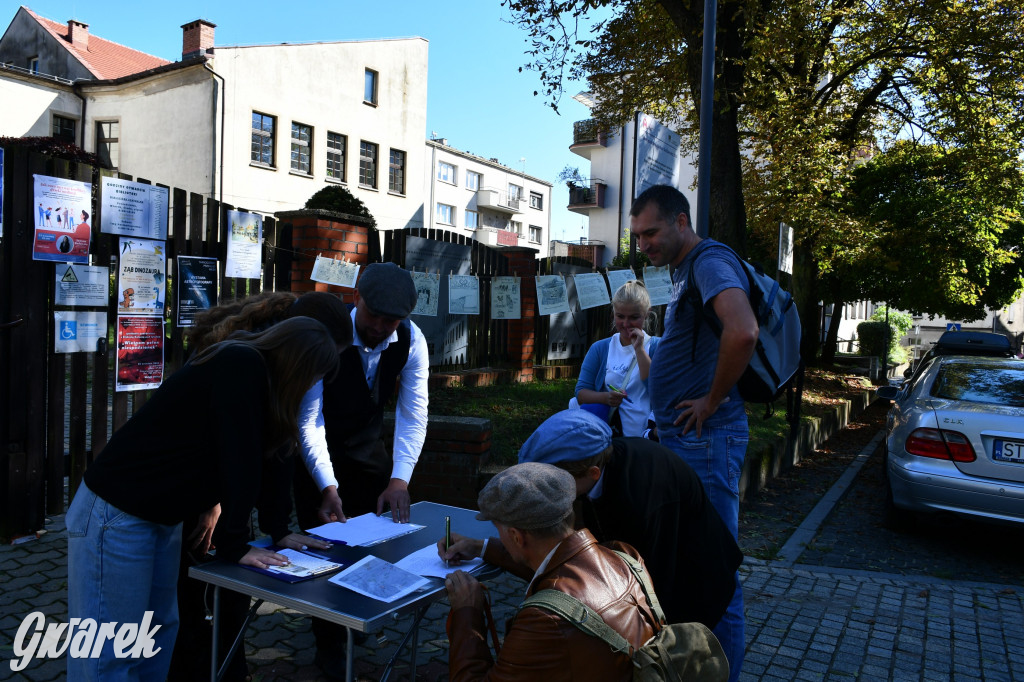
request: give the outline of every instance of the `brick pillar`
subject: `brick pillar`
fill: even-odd
[[[329,258],[347,259],[364,267],[368,264],[370,229],[368,222],[360,217],[340,214],[314,208],[279,212],[274,215],[279,221],[292,224],[292,243],[295,254],[292,264],[291,277],[291,291],[299,293],[314,291],[323,291],[339,294],[345,302],[353,303],[353,289],[315,282],[310,278],[317,255]]]
[[[508,272],[521,277],[521,319],[507,321],[509,338],[509,352],[512,362],[517,365],[519,382],[533,381],[535,360],[535,323],[537,312],[536,275],[536,250],[524,248],[516,248],[501,251],[508,262]]]

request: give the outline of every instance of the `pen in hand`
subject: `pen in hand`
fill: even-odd
[[[625,392],[613,385],[608,384],[609,388],[613,391],[617,393],[623,393]],[[625,402],[632,403],[631,399],[627,396],[624,395],[623,399]]]
[[[450,550],[451,544],[451,521],[450,516],[445,516],[445,547],[446,553]],[[445,559],[445,564],[447,568],[449,564],[448,559]]]

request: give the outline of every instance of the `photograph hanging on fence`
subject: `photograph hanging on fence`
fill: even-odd
[[[118,314],[162,314],[164,310],[166,277],[165,243],[161,241],[121,237],[119,241],[119,271],[117,292],[118,300]]]
[[[564,277],[560,275],[537,275],[536,280],[538,315],[550,315],[570,311],[567,294],[567,287]]]
[[[225,267],[225,277],[260,279],[261,273],[262,216],[228,209],[226,212],[228,225],[227,236],[227,251]]]
[[[119,316],[116,325],[116,371],[115,390],[119,392],[143,390],[158,388],[162,381],[164,362],[164,344],[163,319],[155,316]]]
[[[624,284],[629,281],[637,279],[632,268],[620,270],[614,270],[608,269],[606,272],[610,290],[613,296],[616,291]]]
[[[88,263],[91,234],[91,184],[84,182],[35,174],[34,179],[34,208],[35,229],[32,260],[75,263]]]
[[[318,255],[315,260],[311,275],[312,281],[350,288],[355,288],[359,270],[359,264],[338,259],[329,258]]]
[[[214,257],[178,256],[176,260],[178,276],[176,289],[177,299],[177,327],[192,327],[196,314],[217,305],[217,273],[218,261]]]
[[[418,272],[411,273],[417,295],[417,303],[411,314],[417,315],[436,316],[437,314],[440,289],[440,273]]]
[[[610,304],[610,299],[606,282],[603,273],[582,273],[573,276],[576,292],[576,297],[579,310],[583,310]]]
[[[107,336],[107,316],[105,312],[73,311],[58,310],[54,312],[54,353],[96,352],[100,350],[101,341],[105,345]]]
[[[56,264],[55,271],[54,305],[77,307],[107,307],[109,298],[109,268],[105,267],[70,264]]]
[[[670,272],[670,266],[666,265],[661,267],[646,266],[643,271],[643,275],[644,283],[650,298],[651,305],[657,305],[666,304],[671,301],[673,290],[673,285]]]
[[[110,234],[114,234],[146,239],[167,240],[169,190],[165,187],[160,187],[112,177],[103,177],[101,183],[101,213],[100,232]]]
[[[521,281],[519,277],[513,276],[495,276],[491,282],[491,319],[521,319]]]

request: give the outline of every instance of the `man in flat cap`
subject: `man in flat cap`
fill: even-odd
[[[627,563],[608,546],[598,544],[589,530],[574,531],[572,505],[577,492],[575,482],[569,473],[548,464],[524,463],[509,468],[495,476],[479,494],[479,520],[492,521],[508,554],[525,572],[530,581],[526,596],[551,588],[570,595],[592,608],[636,650],[648,641],[661,627],[641,587]],[[451,606],[447,627],[450,642],[449,675],[452,682],[490,679],[556,682],[562,680],[631,680],[634,666],[627,654],[613,651],[603,640],[588,634],[548,610],[532,606],[521,609],[509,627],[496,661],[488,650],[485,617],[485,596],[479,583],[469,574],[457,570],[445,581]],[[639,559],[635,549],[619,542],[613,547]]]
[[[330,461],[334,470],[311,467],[312,479],[303,466],[295,466],[295,496],[298,521],[304,530],[331,521],[372,512],[380,514],[389,506],[394,522],[409,522],[410,497],[407,486],[423,446],[427,425],[429,357],[426,341],[420,329],[408,317],[416,305],[417,293],[410,273],[392,263],[374,263],[363,269],[355,293],[355,303],[350,312],[354,328],[353,344],[341,354],[337,376],[322,384],[322,396],[313,388],[300,405],[300,433],[306,462]],[[344,628],[313,619],[318,648],[317,661],[328,674],[344,670]],[[388,454],[382,435],[384,408],[397,389],[397,402],[392,455]],[[325,442],[330,457],[317,456],[316,449]],[[314,437],[317,430],[325,430],[326,440]]]
[[[533,433],[520,450],[519,461],[549,463],[569,473],[574,478],[575,490],[580,502],[580,521],[601,541],[617,540],[631,544],[645,559],[666,618],[671,623],[699,622],[714,630],[732,599],[735,587],[734,574],[743,558],[737,543],[709,501],[699,478],[688,464],[665,447],[643,438],[614,438],[607,422],[584,410],[565,410],[550,417]],[[509,563],[504,542],[491,539],[487,543],[458,537],[450,553],[469,557],[481,555],[490,563],[503,566]]]

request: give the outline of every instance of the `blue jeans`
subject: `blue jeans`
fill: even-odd
[[[663,436],[660,442],[680,456],[693,468],[702,482],[708,498],[734,537],[738,539],[739,483],[749,437],[746,419],[741,422],[717,427],[703,426],[700,438],[692,430],[684,436],[680,434]],[[725,614],[713,631],[721,643],[730,663],[730,682],[738,679],[745,652],[745,623],[742,588],[737,572],[736,579],[736,590]]]
[[[82,483],[65,517],[68,534],[68,618],[92,618],[99,625],[112,622],[142,624],[145,611],[154,611],[150,628],[160,625],[153,638],[156,655],[150,658],[116,658],[114,642],[109,640],[104,643],[97,659],[68,657],[68,680],[162,680],[166,678],[178,628],[176,591],[181,541],[181,524],[169,526],[149,522],[122,511],[97,496]]]

